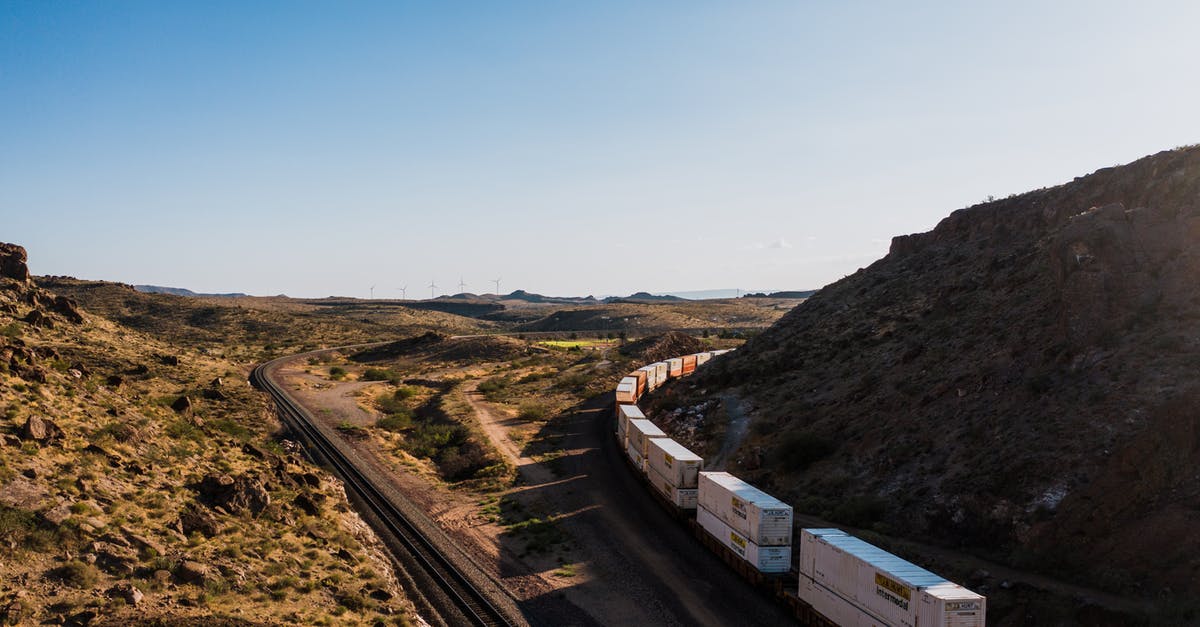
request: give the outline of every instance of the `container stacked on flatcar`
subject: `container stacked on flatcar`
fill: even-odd
[[[841,625],[903,625],[917,627],[981,627],[985,624],[986,598],[838,529],[803,529],[801,533],[798,596],[825,616]]]
[[[630,460],[639,471],[645,474],[646,470],[646,457],[650,440],[657,438],[665,438],[666,434],[650,420],[642,419],[633,419],[628,421],[627,443],[626,448]]]
[[[766,586],[796,611],[797,617],[812,624],[853,626],[982,627],[985,623],[986,598],[836,529],[803,529],[798,547],[799,572],[792,571],[792,507],[725,472],[703,472],[703,459],[668,437],[635,405],[643,395],[658,388],[668,380],[693,373],[697,367],[734,349],[724,349],[672,358],[637,369],[618,384],[615,434],[631,463],[678,518],[694,511],[698,537],[752,583]],[[799,586],[781,584],[796,575]]]
[[[791,570],[792,510],[790,506],[726,472],[703,472],[699,474],[697,520],[704,530],[758,570],[767,573],[785,573]]]
[[[619,383],[616,389],[616,402],[620,404],[636,404],[639,398],[637,391],[637,382],[636,378],[630,377],[625,377]]]
[[[676,507],[685,510],[693,510],[697,508],[699,474],[703,468],[702,458],[670,438],[653,438],[648,441],[646,472],[648,481],[661,495]]]
[[[618,440],[623,448],[627,444],[628,424],[630,420],[635,419],[645,420],[646,416],[637,405],[627,404],[617,404],[617,426],[616,431]]]

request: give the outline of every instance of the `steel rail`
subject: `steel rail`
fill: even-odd
[[[349,490],[357,496],[385,527],[384,531],[396,539],[451,601],[473,624],[488,627],[513,627],[513,623],[491,603],[489,599],[399,510],[367,476],[356,468],[350,459],[322,433],[305,410],[268,376],[268,369],[282,361],[294,357],[286,357],[261,364],[252,371],[251,383],[268,393],[274,400],[284,421],[322,458],[327,461]]]

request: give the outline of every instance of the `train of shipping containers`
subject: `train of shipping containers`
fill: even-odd
[[[651,364],[655,369],[656,373],[657,385],[660,386],[668,380],[669,376],[669,365],[666,361],[662,361]]]
[[[790,545],[792,540],[792,507],[726,472],[700,472],[698,503],[734,530],[743,535],[759,546],[777,546]]]
[[[624,377],[618,384],[616,390],[616,403],[635,404],[638,399],[636,392],[637,390],[637,383],[636,379],[629,377]]]
[[[862,613],[881,624],[920,627],[981,627],[985,626],[986,598],[838,529],[803,529],[800,535],[800,579],[799,596],[819,611],[839,601],[854,608],[842,608],[838,613],[845,620],[854,617],[862,624]]]
[[[695,509],[697,505],[698,491],[698,476],[703,467],[703,459],[675,441],[666,437],[649,439],[647,449],[647,476],[652,486],[677,507],[684,509]]]
[[[638,369],[638,370],[646,374],[646,387],[647,391],[654,391],[660,384],[657,375],[657,369],[652,366],[644,366]]]
[[[712,352],[702,352],[696,354],[697,362],[697,366],[703,365],[709,361],[712,356]]]
[[[681,356],[682,364],[682,375],[686,376],[695,372],[697,365],[697,358],[695,354]]]
[[[645,415],[637,405],[625,404],[617,404],[617,427],[616,429],[618,440],[623,446],[626,443],[628,431],[628,422],[632,419],[646,419]]]
[[[651,421],[644,419],[633,419],[628,421],[627,439],[628,443],[627,449],[631,459],[642,472],[646,473],[646,462],[647,448],[650,440],[656,438],[665,438],[666,434]]]
[[[640,399],[644,395],[647,390],[648,384],[646,372],[639,369],[628,374],[626,378],[632,378],[637,381],[635,396]]]
[[[738,533],[707,509],[702,506],[697,508],[697,521],[704,531],[741,558],[748,562],[761,572],[768,573],[788,573],[791,567],[791,545],[771,546],[761,546],[751,541],[743,534]]]
[[[671,378],[676,378],[682,376],[683,370],[683,362],[682,358],[672,358],[665,361],[668,363],[668,376]]]

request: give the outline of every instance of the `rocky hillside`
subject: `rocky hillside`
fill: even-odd
[[[77,306],[74,300],[36,286],[29,276],[24,248],[0,243],[0,525],[0,624],[177,624],[234,625],[330,622],[357,624],[404,623],[413,615],[370,531],[350,510],[339,484],[278,440],[279,426],[262,397],[247,385],[245,369],[207,351],[185,348],[117,324]]]
[[[790,500],[799,510],[889,534],[967,548],[977,554],[1131,595],[1182,600],[1200,598],[1200,304],[1200,148],[1192,147],[1154,155],[1121,167],[1107,168],[1063,185],[955,211],[928,233],[896,237],[887,257],[820,291],[734,354],[718,359],[676,390],[673,402],[694,407],[739,395],[752,423],[731,468]],[[709,424],[710,448],[721,438],[722,426]]]

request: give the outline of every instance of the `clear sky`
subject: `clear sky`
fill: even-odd
[[[950,211],[985,199],[1048,185],[1200,139],[1200,2],[593,2],[24,2],[0,1],[0,239],[27,247],[33,273],[259,294],[332,295],[395,297],[405,284],[410,296],[427,295],[430,280],[454,293],[461,275],[472,292],[519,288],[553,295],[732,288],[817,288],[883,256],[892,235],[928,230]]]

